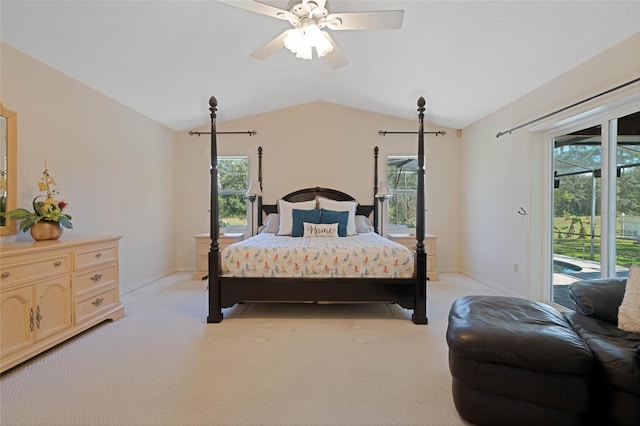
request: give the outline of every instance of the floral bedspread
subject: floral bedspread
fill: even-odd
[[[382,237],[375,233],[365,233],[339,238],[312,238],[281,236],[271,233],[261,233],[249,239],[229,245],[221,253],[222,276],[240,277],[351,278],[381,277],[386,278],[411,278],[414,270],[413,253],[404,246]]]

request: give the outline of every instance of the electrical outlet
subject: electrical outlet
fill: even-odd
[[[518,265],[517,263],[513,265],[513,269],[514,273],[518,273],[519,271],[519,263]]]

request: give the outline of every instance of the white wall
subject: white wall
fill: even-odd
[[[219,131],[238,131],[257,130],[257,136],[237,135],[222,135],[218,137],[218,155],[245,155],[249,157],[250,179],[257,180],[257,147],[263,146],[263,191],[265,204],[274,204],[279,197],[298,189],[317,186],[337,189],[350,194],[364,204],[373,204],[374,166],[374,146],[380,147],[380,176],[386,175],[386,156],[391,155],[417,155],[417,135],[390,135],[383,137],[378,135],[378,130],[401,131],[417,131],[417,120],[406,120],[323,102],[314,102],[293,107],[217,124]],[[452,130],[426,124],[426,131],[447,130],[447,136],[426,136],[426,140],[427,232],[438,235],[437,269],[442,272],[459,270],[459,228],[457,224],[460,210],[459,201],[459,139]],[[209,232],[210,136],[190,136],[185,131],[179,135],[177,154],[177,179],[179,190],[177,201],[181,208],[177,218],[178,270],[191,270],[195,269],[195,234]],[[219,99],[218,112],[224,111],[224,99]],[[407,106],[408,111],[417,109],[416,104]],[[209,131],[209,125],[194,130]],[[203,105],[203,110],[208,110],[209,105]],[[428,124],[428,108],[426,118]]]
[[[461,220],[461,264],[463,273],[478,280],[516,294],[540,299],[542,282],[540,276],[544,257],[539,242],[541,233],[546,232],[541,225],[546,210],[542,202],[545,191],[540,178],[541,159],[538,141],[530,140],[531,133],[526,128],[496,139],[497,133],[610,89],[640,76],[640,33],[619,44],[465,129],[462,137],[461,160],[462,181],[461,197],[463,214]],[[522,206],[529,214],[523,217],[517,211]],[[519,273],[514,272],[514,264],[519,265]],[[640,84],[636,84],[634,90],[640,93]]]
[[[120,235],[120,269],[121,291],[126,292],[176,270],[175,232],[176,212],[174,193],[175,171],[174,163],[176,134],[169,129],[110,99],[90,88],[2,43],[1,52],[0,100],[6,108],[18,112],[18,206],[29,208],[33,197],[39,194],[37,186],[46,160],[51,174],[57,181],[63,199],[69,203],[68,211],[73,217],[74,230],[65,230],[65,234],[88,235]],[[18,231],[19,235],[3,237],[2,243],[18,239],[30,239],[29,234]]]

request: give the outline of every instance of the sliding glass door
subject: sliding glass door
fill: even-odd
[[[628,268],[631,264],[640,262],[640,111],[632,114],[605,120],[600,124],[568,133],[554,138],[553,161],[554,178],[553,191],[553,278],[551,295],[554,302],[569,307],[574,306],[568,295],[568,285],[576,280],[614,276],[628,276]]]

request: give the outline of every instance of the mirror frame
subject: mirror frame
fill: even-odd
[[[6,211],[10,211],[16,208],[17,190],[17,113],[6,109],[0,102],[0,115],[6,118],[7,122],[7,145],[6,150],[7,154],[6,195]],[[7,218],[5,226],[0,226],[0,235],[11,235],[17,233],[17,222]]]

